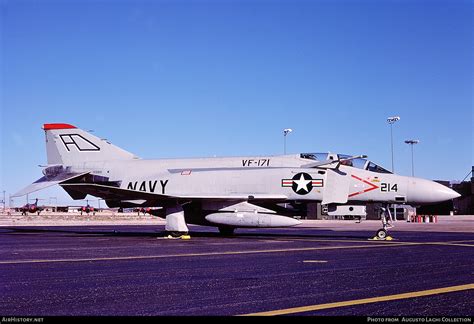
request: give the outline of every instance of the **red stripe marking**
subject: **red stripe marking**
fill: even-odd
[[[352,177],[360,181],[366,183],[364,184],[368,184],[371,188],[365,189],[365,190],[350,194],[349,197],[353,197],[357,195],[369,192],[376,189],[381,188],[378,186],[374,185],[374,184],[367,181],[354,175],[352,175]]]
[[[50,130],[67,129],[75,129],[76,127],[72,125],[68,124],[60,123],[53,123],[51,124],[44,124],[43,127],[44,130]]]

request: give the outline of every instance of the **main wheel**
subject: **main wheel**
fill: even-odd
[[[186,235],[189,233],[187,232],[181,232],[175,231],[171,231],[167,233],[170,233],[168,234],[175,238],[178,238],[184,235]]]
[[[376,233],[376,237],[379,239],[383,240],[386,239],[387,235],[387,231],[384,229],[379,229]]]

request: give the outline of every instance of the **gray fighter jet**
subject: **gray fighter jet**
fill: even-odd
[[[13,196],[21,196],[57,184],[61,186],[73,199],[84,199],[88,194],[104,199],[109,207],[155,207],[156,215],[166,219],[166,230],[176,235],[188,232],[187,224],[193,224],[218,227],[222,234],[232,234],[235,228],[284,227],[301,223],[293,217],[302,213],[302,206],[313,201],[325,204],[352,204],[374,202],[418,205],[436,203],[459,197],[458,193],[438,183],[423,179],[398,175],[392,173],[362,156],[351,156],[327,153],[309,153],[275,156],[145,160],[89,133],[69,124],[43,124],[46,137],[47,164],[43,171],[43,177]],[[376,235],[383,240],[387,235],[389,212],[387,207],[382,217],[383,226]]]

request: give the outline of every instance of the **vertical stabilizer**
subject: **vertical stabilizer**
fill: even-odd
[[[112,144],[70,124],[55,123],[53,124],[44,124],[43,127],[46,137],[46,141],[47,161],[49,165],[54,164],[74,165],[86,162],[90,162],[112,160],[125,160],[138,159],[135,155],[120,148]]]

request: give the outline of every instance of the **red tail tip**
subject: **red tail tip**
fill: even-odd
[[[72,125],[63,123],[54,123],[50,124],[45,124],[44,123],[43,128],[46,132],[46,130],[51,130],[68,129],[75,129],[76,127]]]

